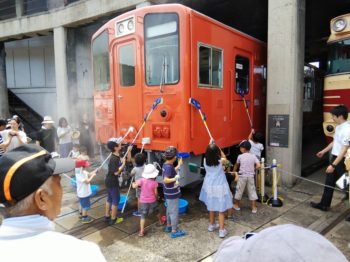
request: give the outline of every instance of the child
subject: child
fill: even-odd
[[[261,160],[261,154],[264,149],[264,147],[262,143],[263,139],[263,135],[261,133],[257,132],[256,133],[254,129],[252,129],[248,137],[248,141],[250,142],[251,146],[250,153],[254,154],[258,159],[259,160]]]
[[[108,149],[112,152],[108,166],[108,171],[105,179],[105,183],[107,192],[107,199],[105,207],[105,222],[111,225],[123,222],[123,218],[118,218],[117,215],[118,207],[120,198],[119,183],[118,178],[121,174],[126,162],[125,158],[121,160],[120,155],[122,137],[117,139],[109,140],[107,144]],[[131,150],[130,148],[128,155],[130,159]]]
[[[258,198],[256,192],[254,177],[255,173],[255,167],[256,169],[260,168],[260,163],[256,156],[250,153],[251,144],[247,140],[243,140],[239,145],[240,151],[242,154],[238,156],[237,161],[234,167],[234,171],[238,171],[237,170],[239,166],[239,178],[235,195],[234,210],[240,210],[240,202],[241,198],[246,186],[247,186],[249,199],[251,200],[252,213],[257,213],[256,201]]]
[[[78,157],[77,158],[77,159],[82,160],[90,161],[88,160],[90,159],[87,153],[87,148],[84,146],[80,146],[80,151],[79,149],[80,153]]]
[[[75,144],[73,144],[73,147],[71,151],[69,152],[68,157],[69,157],[73,159],[78,159],[78,158],[80,154],[79,147],[79,145]]]
[[[144,154],[140,153],[137,153],[134,158],[135,158],[135,165],[136,165],[132,170],[130,174],[131,176],[135,176],[135,182],[136,182],[142,178],[142,174],[144,170],[145,166],[145,158]],[[135,187],[136,191],[137,205],[138,209],[136,210],[140,210],[140,189],[139,187]],[[132,213],[135,216],[141,216],[141,213],[138,211],[136,211]]]
[[[207,208],[209,212],[209,222],[208,231],[212,232],[217,229],[219,229],[219,237],[223,238],[227,235],[228,231],[224,228],[225,220],[225,211],[233,208],[232,201],[232,195],[229,188],[225,175],[222,164],[226,157],[219,147],[213,143],[208,145],[205,155],[204,164],[206,172],[206,176],[205,176],[199,199],[206,204]],[[219,212],[219,224],[215,224],[215,212]]]
[[[158,175],[159,172],[153,164],[147,164],[144,168],[142,175],[142,177],[132,184],[133,188],[140,187],[140,202],[139,211],[141,215],[139,236],[141,237],[144,236],[145,217],[149,214],[151,214],[157,209],[158,205],[157,199],[158,197],[158,190],[157,192],[158,183],[154,180]],[[160,221],[160,215],[158,215],[159,219]]]
[[[173,165],[176,160],[176,155],[177,151],[175,147],[170,146],[166,150],[164,154],[165,160],[166,160],[162,167],[163,181],[163,188],[164,194],[167,204],[166,217],[167,225],[164,232],[172,233],[169,235],[173,238],[181,237],[186,235],[186,232],[182,231],[178,229],[179,202],[180,194],[181,196],[180,188],[177,182],[179,175],[177,175],[177,170],[179,170],[182,164],[182,159],[178,160],[178,164],[175,169]]]
[[[76,160],[76,169],[77,169],[75,173],[76,176],[77,194],[80,203],[82,215],[81,220],[82,224],[91,223],[92,221],[91,217],[88,216],[87,212],[90,208],[90,196],[92,192],[91,189],[90,182],[92,179],[96,174],[97,173],[93,172],[90,173],[82,169],[89,167],[89,162],[85,160]]]

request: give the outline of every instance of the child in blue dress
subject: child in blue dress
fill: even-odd
[[[225,221],[225,213],[228,209],[232,209],[233,205],[232,200],[232,195],[228,184],[226,178],[222,165],[222,161],[226,160],[226,156],[224,154],[217,145],[213,144],[209,144],[205,154],[204,165],[206,172],[206,176],[205,176],[199,199],[206,204],[207,208],[209,212],[209,222],[208,231],[212,232],[214,230],[219,228],[219,237],[223,238],[227,235],[227,231],[224,227]],[[215,224],[215,212],[219,212],[219,224]]]

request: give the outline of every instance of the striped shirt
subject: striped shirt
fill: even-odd
[[[164,195],[166,199],[175,199],[180,198],[181,194],[180,189],[180,187],[175,185],[175,182],[169,183],[164,183],[163,181],[163,187]],[[164,163],[162,169],[163,179],[166,177],[170,178],[174,178],[176,175],[176,171],[173,165],[173,164],[168,163]]]

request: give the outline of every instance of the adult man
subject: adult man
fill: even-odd
[[[54,122],[51,117],[52,116],[45,116],[43,120],[41,129],[38,132],[36,136],[37,144],[41,146],[51,153],[56,151],[58,138],[57,135],[55,127],[53,126]]]
[[[5,218],[0,227],[0,252],[2,261],[94,261],[105,261],[105,260],[99,249],[95,244],[80,240],[65,234],[54,232],[54,224],[52,221],[60,213],[62,196],[62,188],[60,182],[60,174],[74,169],[74,161],[69,159],[57,159],[53,160],[46,150],[37,145],[23,145],[5,153],[0,159],[0,202],[5,206],[0,209]]]
[[[343,105],[339,105],[332,109],[330,113],[331,113],[333,121],[337,124],[335,131],[333,141],[329,145],[315,155],[321,158],[326,153],[331,150],[330,163],[326,170],[326,178],[324,190],[320,203],[310,202],[311,207],[324,211],[328,210],[331,204],[332,199],[334,190],[332,187],[334,187],[336,182],[339,178],[345,171],[344,158],[346,152],[349,147],[348,140],[350,136],[350,125],[347,120],[348,114],[348,109]]]

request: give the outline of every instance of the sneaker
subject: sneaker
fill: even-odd
[[[175,238],[180,237],[187,235],[187,233],[183,231],[177,230],[179,231],[174,232],[173,231],[170,235],[171,238]]]
[[[141,217],[141,213],[139,211],[135,211],[131,214],[134,216]]]
[[[241,210],[239,206],[235,206],[234,204],[233,208],[234,210],[239,211]]]
[[[169,233],[172,231],[172,227],[171,226],[167,226],[166,228],[165,226],[164,232]]]
[[[82,217],[81,221],[83,224],[87,224],[92,222],[93,221],[91,217],[85,216],[87,217]]]
[[[106,217],[105,215],[104,220],[104,222],[107,224],[109,224],[111,217],[110,216]]]
[[[235,221],[234,217],[233,216],[229,216],[228,215],[227,220],[231,221]]]
[[[209,232],[213,232],[215,230],[219,228],[219,224],[209,224],[208,229]]]
[[[138,234],[139,237],[143,237],[145,233],[144,232],[143,230],[140,230]]]
[[[252,208],[252,213],[255,214],[257,213],[257,208],[253,209]]]
[[[115,219],[110,219],[109,224],[110,225],[118,224],[122,222],[123,222],[123,218],[119,217]]]
[[[226,229],[222,229],[224,230],[219,230],[219,236],[220,238],[224,238],[228,233]]]

